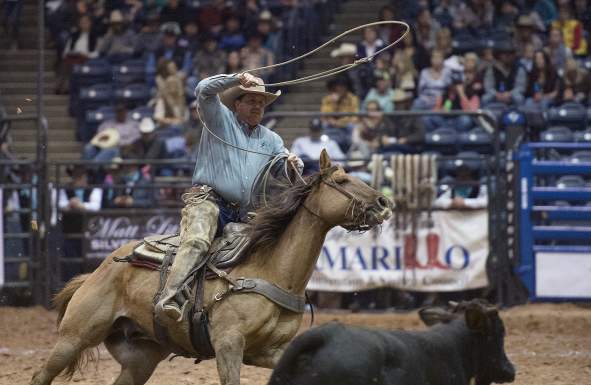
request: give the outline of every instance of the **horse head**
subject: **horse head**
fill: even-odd
[[[304,203],[304,207],[313,214],[332,226],[341,226],[348,230],[367,230],[381,224],[391,216],[393,207],[392,202],[382,194],[355,177],[347,174],[341,166],[333,166],[327,152],[323,149],[320,159],[320,180],[316,187],[309,195]]]

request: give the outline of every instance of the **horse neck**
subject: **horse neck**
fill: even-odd
[[[329,225],[320,218],[312,214],[302,205],[297,212],[275,245],[271,249],[257,253],[257,258],[260,262],[261,269],[270,281],[293,293],[302,295],[313,272],[327,233],[333,227]]]

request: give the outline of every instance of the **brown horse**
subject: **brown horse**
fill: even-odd
[[[75,278],[55,297],[59,313],[58,324],[59,338],[43,368],[34,375],[31,384],[48,385],[61,372],[71,376],[83,360],[85,351],[104,342],[108,350],[121,365],[121,372],[114,384],[144,385],[159,363],[172,352],[157,342],[153,327],[153,297],[158,288],[158,273],[115,261],[112,258],[129,255],[137,241],[115,250],[93,273]],[[321,156],[319,173],[289,188],[257,213],[253,225],[251,246],[247,259],[230,273],[233,278],[244,277],[264,279],[294,294],[302,296],[313,271],[327,232],[333,227],[340,225],[346,228],[371,227],[380,224],[391,215],[391,204],[384,196],[355,178],[346,174],[339,166],[331,166],[328,156],[324,150]],[[209,330],[222,385],[239,385],[241,363],[272,369],[300,326],[302,315],[284,309],[262,296],[254,293],[231,294],[220,301],[215,300],[215,295],[225,291],[229,285],[223,279],[207,281],[205,288],[205,302],[209,309],[210,321]],[[189,352],[193,352],[188,331],[188,321],[170,324],[169,332],[172,340]]]

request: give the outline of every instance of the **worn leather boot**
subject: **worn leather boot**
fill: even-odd
[[[193,247],[188,244],[181,246],[178,251],[164,288],[159,300],[155,307],[155,310],[157,319],[163,320],[167,317],[180,322],[184,319],[189,301],[181,292],[183,284],[194,267],[202,263],[208,250],[208,246],[203,242],[193,241]]]

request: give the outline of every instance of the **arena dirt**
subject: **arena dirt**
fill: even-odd
[[[591,309],[571,304],[550,305],[542,304],[517,307],[501,313],[508,330],[506,346],[509,357],[517,367],[518,372],[515,384],[522,385],[591,385]],[[55,325],[56,314],[41,308],[2,308],[0,310],[0,384],[27,384],[33,373],[45,360],[56,338]],[[194,365],[192,360],[177,358],[161,363],[148,383],[153,385],[186,384],[214,385],[219,384],[214,361]],[[345,323],[388,328],[418,329],[422,327],[416,313],[402,314],[374,314],[322,313],[317,316],[317,323],[339,320]],[[71,382],[82,384],[112,384],[118,373],[118,365],[101,346],[98,366],[89,366],[83,374],[76,374]],[[265,385],[270,374],[270,370],[244,366],[242,373],[242,385]],[[310,319],[306,318],[302,330],[306,329]],[[65,384],[63,380],[57,379],[53,384]]]

